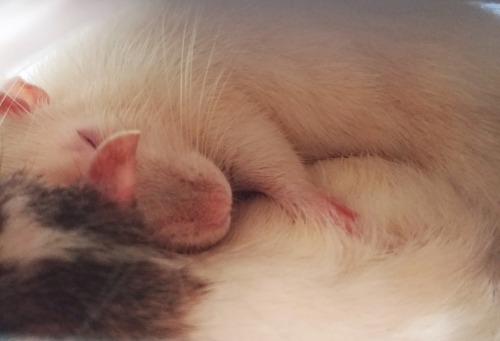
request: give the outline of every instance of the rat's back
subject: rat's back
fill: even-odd
[[[231,143],[231,137],[248,134],[239,115],[263,116],[276,122],[296,151],[307,161],[333,156],[372,154],[409,162],[443,175],[474,201],[498,204],[498,194],[490,189],[499,187],[500,116],[498,109],[500,70],[500,37],[500,21],[474,4],[460,1],[382,1],[375,4],[368,1],[290,1],[249,1],[244,4],[221,0],[208,3],[199,1],[148,2],[75,41],[74,46],[55,57],[52,67],[43,67],[37,79],[55,100],[65,99],[65,113],[102,115],[103,126],[123,125],[146,130],[162,121],[164,128],[175,127],[187,144],[201,150],[206,155],[230,164],[231,155],[220,155],[220,150]],[[100,109],[94,111],[86,109],[93,106]]]

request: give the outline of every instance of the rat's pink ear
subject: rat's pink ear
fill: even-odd
[[[21,77],[16,77],[6,81],[2,86],[2,90],[0,93],[0,114],[16,114],[18,115],[26,113],[30,113],[38,106],[45,103],[49,103],[50,99],[48,95],[44,90],[37,86],[26,82]]]
[[[125,131],[113,135],[102,143],[98,148],[89,169],[88,175],[88,179],[91,184],[105,196],[109,199],[120,204],[130,204],[134,202],[135,198],[135,188],[137,180],[136,157],[136,152],[140,135],[139,131]]]

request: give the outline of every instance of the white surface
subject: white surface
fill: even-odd
[[[21,71],[43,55],[45,51],[65,37],[71,32],[83,26],[104,15],[112,13],[124,5],[126,1],[112,0],[101,1],[97,0],[0,0],[0,78],[8,77]]]

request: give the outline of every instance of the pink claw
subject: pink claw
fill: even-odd
[[[344,228],[347,233],[351,235],[360,235],[360,230],[356,223],[357,215],[356,213],[327,192],[310,185],[305,188],[294,190],[293,193],[288,192],[285,196],[281,193],[279,197],[275,197],[282,205],[293,217],[301,216],[317,217],[321,219],[331,219]]]
[[[332,205],[333,210],[330,209],[329,212],[332,217],[337,220],[339,224],[343,226],[348,233],[352,235],[358,235],[360,232],[358,227],[355,221],[357,217],[357,214],[335,198],[328,194],[327,195],[327,200]]]

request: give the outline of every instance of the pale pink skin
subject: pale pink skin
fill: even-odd
[[[139,141],[140,133],[136,131],[131,131],[117,134],[111,137],[100,145],[92,162],[89,169],[88,178],[98,188],[114,201],[120,203],[129,203],[134,201],[135,197],[135,190],[137,182],[136,152]]]
[[[50,102],[50,99],[47,93],[41,88],[26,82],[21,77],[15,77],[4,82],[2,89],[6,92],[0,92],[0,113],[21,114],[27,112],[31,112],[34,107],[41,104]]]
[[[122,202],[136,201],[144,212],[149,225],[153,226],[152,233],[167,246],[182,250],[203,249],[220,241],[229,232],[232,206],[232,190],[228,180],[214,162],[193,151],[182,152],[180,158],[173,158],[170,165],[166,165],[152,148],[148,140],[151,136],[142,136],[139,144],[139,131],[125,130],[104,134],[94,126],[76,125],[72,122],[68,129],[76,129],[76,134],[70,134],[64,143],[50,148],[61,148],[71,161],[71,165],[67,162],[58,165],[49,161],[54,157],[61,158],[57,154],[44,160],[47,165],[36,165],[32,170],[44,175],[47,180],[59,184],[68,184],[88,179],[115,201]],[[308,218],[333,220],[351,234],[358,233],[355,224],[355,214],[338,200],[309,182],[305,171],[298,158],[278,135],[277,142],[285,151],[281,160],[259,158],[258,162],[268,164],[268,167],[252,167],[251,162],[236,175],[237,190],[257,190],[277,200],[293,219]],[[0,106],[0,111],[12,120],[22,120],[27,115],[39,115],[36,108],[50,103],[50,98],[43,89],[17,78],[6,83]],[[257,156],[260,145],[256,144],[257,149],[250,151]],[[241,152],[246,157],[252,154]]]

